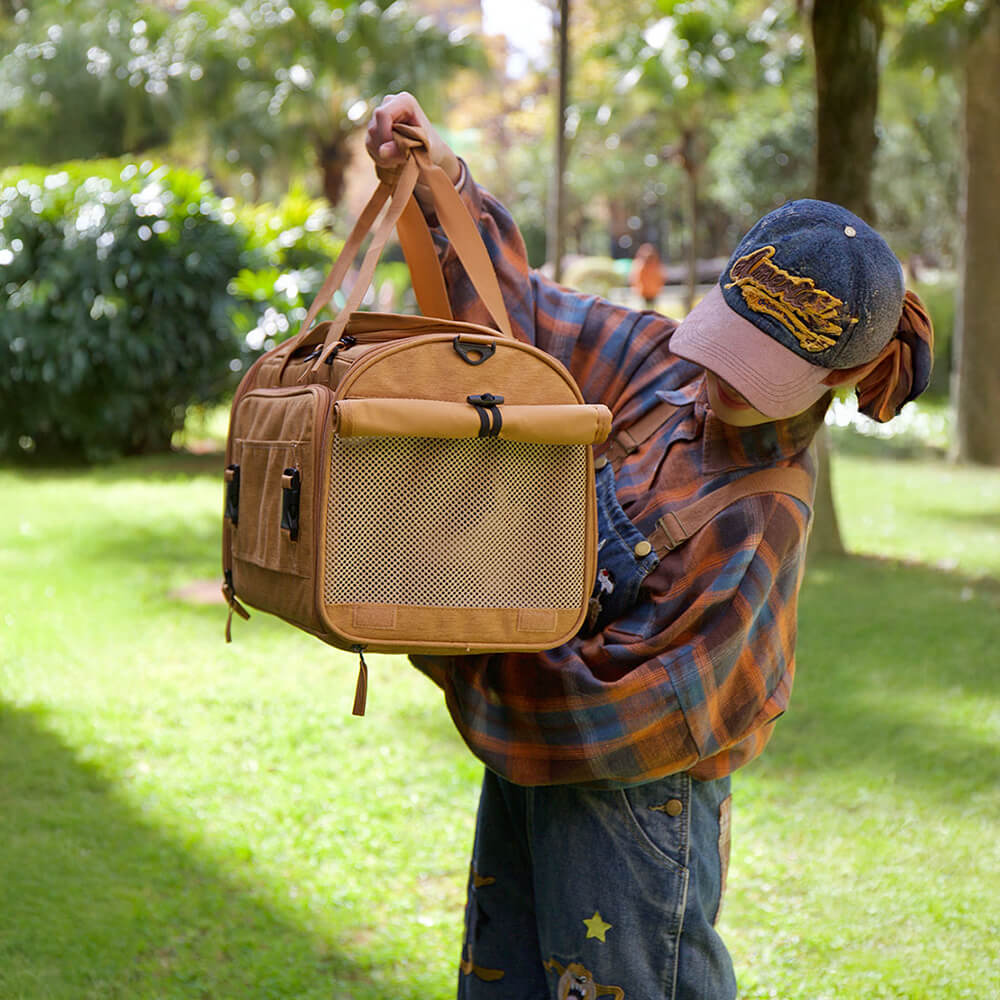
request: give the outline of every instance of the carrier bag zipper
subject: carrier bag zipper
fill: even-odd
[[[363,654],[365,646],[361,645],[353,645],[350,650],[357,653],[359,657],[359,670],[356,687],[355,697],[352,714],[356,716],[364,716],[366,707],[368,682],[368,669]]]
[[[250,620],[250,615],[236,598],[233,586],[232,569],[225,569],[224,574],[224,582],[222,586],[222,593],[229,607],[225,631],[225,640],[228,644],[232,641],[231,634],[231,623],[234,611],[245,620]]]

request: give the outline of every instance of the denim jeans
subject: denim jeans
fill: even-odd
[[[519,787],[487,770],[481,795],[466,912],[466,934],[459,976],[459,1000],[593,1000],[604,995],[619,1000],[733,1000],[736,986],[730,957],[714,926],[721,904],[729,846],[729,778],[701,783],[683,774],[620,790],[593,790],[575,786]]]

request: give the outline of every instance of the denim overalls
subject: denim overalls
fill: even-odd
[[[684,773],[618,790],[596,790],[570,785],[527,788],[512,784],[487,769],[481,795],[469,887],[458,997],[473,1000],[589,1000],[603,996],[621,1000],[733,1000],[737,991],[730,957],[713,926],[720,908],[729,848],[729,778],[700,783]],[[629,520],[616,499],[613,466],[598,459],[599,566],[586,633],[593,632],[627,615],[632,621],[643,616],[640,586],[659,561],[647,540]]]

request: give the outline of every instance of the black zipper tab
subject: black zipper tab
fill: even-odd
[[[332,365],[334,360],[341,349],[352,347],[357,343],[356,338],[345,334],[340,339],[334,346],[331,351],[324,360],[324,364]]]

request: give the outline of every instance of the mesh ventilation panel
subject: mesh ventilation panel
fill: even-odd
[[[587,468],[587,447],[514,442],[497,439],[443,439],[388,437],[352,437],[333,440],[328,508],[324,590],[327,604],[373,603],[462,608],[571,608],[579,606],[585,591]]]

